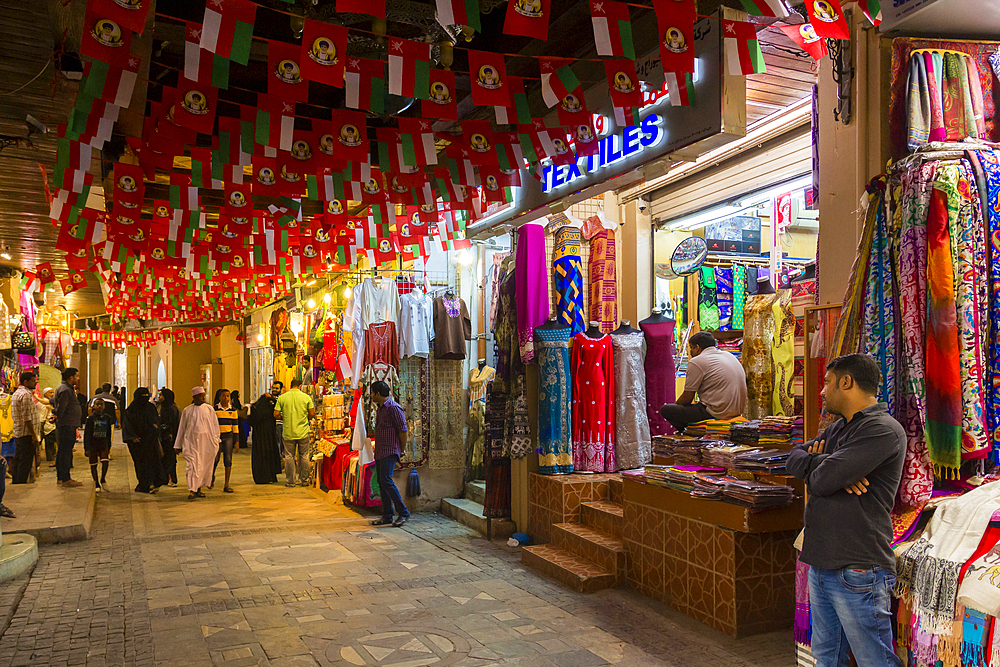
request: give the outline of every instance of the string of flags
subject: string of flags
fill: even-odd
[[[483,120],[460,120],[457,132],[434,132],[433,120],[458,120],[455,72],[434,67],[430,43],[387,37],[385,62],[348,55],[351,28],[305,18],[300,45],[254,36],[258,5],[250,0],[206,0],[202,22],[184,21],[184,63],[176,78],[151,79],[141,137],[127,137],[129,153],[115,165],[105,207],[87,204],[95,184],[90,171],[94,154],[109,140],[121,109],[130,105],[143,63],[131,50],[132,39],[147,27],[149,0],[88,0],[81,53],[88,59],[68,123],[60,127],[49,212],[70,272],[60,280],[46,263],[27,273],[41,288],[58,281],[65,294],[86,287],[95,273],[110,313],[126,317],[205,321],[228,318],[286,293],[302,274],[345,270],[365,258],[370,265],[429,257],[432,253],[469,247],[466,226],[514,202],[524,169],[537,179],[541,160],[565,165],[598,151],[597,130],[572,58],[537,57],[544,104],[557,110],[558,124],[549,127],[529,104],[522,78],[507,75],[507,59],[519,56],[468,49],[472,104],[492,108],[498,129]],[[589,0],[596,51],[602,57],[616,122],[635,125],[644,99],[636,67],[631,21],[632,3]],[[693,85],[695,0],[652,0],[660,37],[659,52],[671,105],[696,105]],[[826,52],[823,38],[849,38],[840,0],[806,0],[811,23],[781,29],[817,60]],[[728,71],[742,76],[767,70],[754,23],[722,21]],[[508,0],[503,33],[546,40],[549,32],[550,0]],[[268,76],[255,101],[229,93],[233,65],[248,66],[254,41],[266,47]],[[435,0],[440,22],[481,31],[479,0]],[[386,94],[419,99],[420,118],[397,118],[394,127],[367,128],[366,112],[385,113]],[[345,109],[320,109],[310,102],[309,82],[344,89]],[[784,0],[741,0],[749,15],[788,18]],[[337,10],[385,18],[385,1],[337,0]],[[146,186],[159,172],[168,174],[166,195],[147,196]],[[879,20],[878,0],[859,0],[867,17]],[[208,190],[221,194],[222,206],[206,205]]]
[[[71,335],[74,343],[97,344],[116,347],[125,345],[132,346],[149,347],[161,342],[171,342],[175,344],[190,343],[207,340],[221,334],[223,327],[202,327],[200,328],[175,328],[152,331],[121,331],[73,329]]]

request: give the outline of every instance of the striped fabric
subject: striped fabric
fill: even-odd
[[[221,404],[215,406],[216,415],[218,419],[220,428],[220,433],[224,435],[228,433],[238,433],[238,417],[237,410],[231,405],[227,408],[223,408]]]

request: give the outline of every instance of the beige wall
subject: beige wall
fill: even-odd
[[[201,364],[209,363],[212,359],[212,342],[207,340],[194,343],[185,343],[175,347],[171,356],[171,367],[168,373],[171,380],[171,389],[175,392],[177,405],[182,408],[190,404],[191,400],[190,390],[201,383]]]
[[[211,339],[211,360],[220,359],[223,366],[223,377],[215,382],[217,388],[225,388],[231,391],[239,390],[245,401],[246,394],[246,370],[244,366],[244,346],[235,339],[239,332],[237,325],[232,325],[224,328],[220,335]]]

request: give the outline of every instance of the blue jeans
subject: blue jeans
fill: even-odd
[[[408,517],[410,513],[403,502],[401,495],[393,479],[394,468],[399,459],[398,455],[391,455],[375,460],[377,477],[380,487],[380,494],[382,505],[383,518],[392,520],[394,507],[398,517]]]
[[[858,667],[900,666],[901,662],[893,650],[891,606],[891,593],[896,581],[896,576],[876,566],[865,569],[848,568],[837,570],[810,569],[809,576],[810,609],[812,617],[812,653],[818,667],[848,667],[850,651],[854,654]]]
[[[76,428],[72,426],[59,426],[57,430],[58,436],[58,446],[56,458],[56,464],[57,480],[61,482],[71,480],[71,475],[70,470],[72,466],[72,451],[76,441]]]

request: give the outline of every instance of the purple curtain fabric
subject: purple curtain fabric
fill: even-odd
[[[546,264],[545,230],[542,226],[529,224],[521,227],[518,231],[515,260],[516,288],[516,306],[518,339],[522,360],[526,363],[532,362],[535,356],[533,331],[536,327],[546,322],[550,314],[549,279]]]

